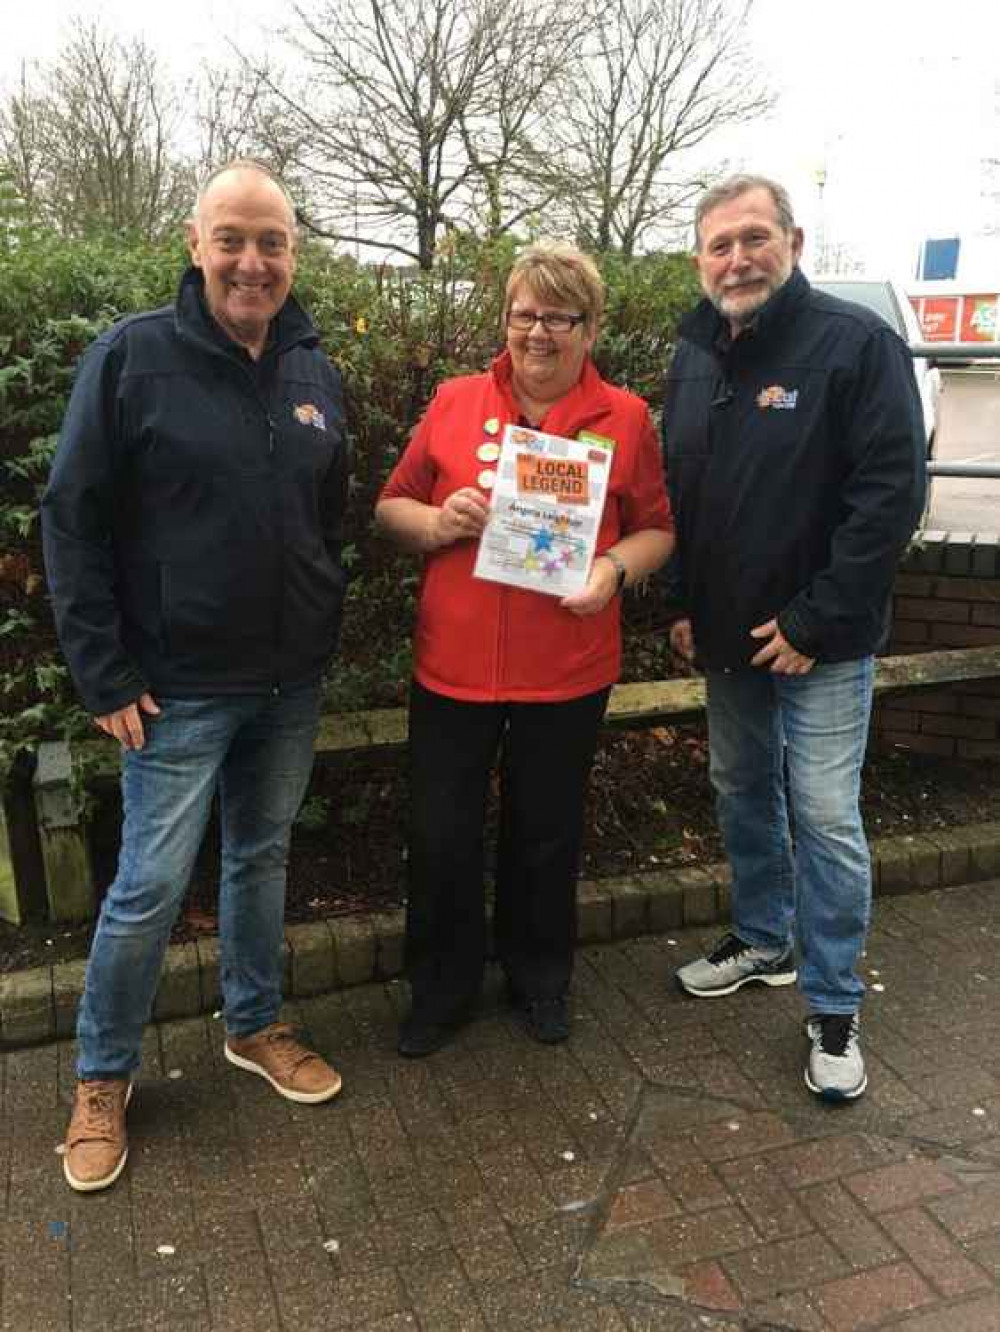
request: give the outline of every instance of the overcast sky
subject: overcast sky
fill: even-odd
[[[820,242],[850,250],[869,268],[910,278],[921,238],[960,234],[964,243],[961,276],[980,285],[1000,283],[1000,238],[979,239],[990,224],[1000,229],[1000,202],[984,198],[983,158],[1000,156],[1000,2],[991,0],[846,0],[820,5],[814,0],[756,0],[747,32],[752,51],[779,98],[774,112],[718,145],[733,165],[769,172],[787,183],[807,234],[806,267],[811,267]],[[138,31],[180,72],[194,69],[200,59],[224,59],[226,36],[251,46],[259,19],[279,25],[292,10],[280,0],[173,0],[158,6],[138,6],[134,0],[30,0],[7,8],[0,62],[0,79],[9,85],[23,58],[46,58],[57,53],[69,15],[98,13],[104,24],[124,34]]]
[[[869,266],[911,276],[921,238],[961,234],[967,263],[995,283],[1000,281],[1000,241],[974,243],[990,223],[1000,228],[1000,202],[984,198],[983,158],[1000,158],[1000,4],[987,0],[842,0],[836,6],[789,0],[758,0],[750,31],[757,57],[770,73],[781,98],[768,126],[751,126],[742,137],[745,159],[787,181],[811,241],[825,222],[827,240],[857,248]],[[817,171],[824,167],[823,218],[819,214]],[[1000,193],[1000,171],[993,187]]]

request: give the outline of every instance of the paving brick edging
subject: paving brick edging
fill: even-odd
[[[730,872],[725,863],[706,867],[669,868],[616,878],[581,882],[578,897],[579,942],[586,943],[618,940],[690,926],[709,926],[730,920]],[[300,998],[354,985],[397,977],[402,973],[403,910],[397,909],[286,927],[286,996]],[[1000,821],[935,832],[876,839],[872,844],[875,894],[936,890],[1000,877]],[[85,962],[75,961],[0,976],[0,1047],[40,1044],[73,1036],[77,1004],[83,988]],[[169,948],[154,1008],[154,1019],[189,1017],[215,1009],[220,1005],[218,940],[214,936]]]

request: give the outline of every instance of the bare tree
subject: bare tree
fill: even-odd
[[[21,226],[26,220],[26,211],[24,203],[9,173],[0,168],[0,252],[4,251],[12,242],[17,235]]]
[[[584,9],[561,4],[529,5],[523,0],[497,0],[484,13],[482,27],[483,58],[491,76],[482,89],[482,95],[459,110],[458,125],[469,166],[470,224],[488,240],[497,239],[546,211],[563,191],[566,185],[552,158],[556,140],[551,128],[561,114],[567,80],[578,57],[587,26]]]
[[[627,256],[634,255],[646,234],[677,222],[703,184],[689,152],[727,125],[742,123],[766,110],[771,103],[743,46],[743,31],[752,0],[732,9],[726,0],[593,0],[590,41],[584,59],[578,63],[572,94],[567,100],[562,159],[566,181],[576,183],[567,192],[580,241],[599,252],[617,250]]]
[[[288,121],[309,131],[300,164],[312,178],[314,206],[307,220],[322,234],[341,240],[372,239],[373,230],[379,247],[401,254],[428,270],[432,265],[437,238],[446,221],[449,203],[468,179],[468,162],[455,149],[459,113],[472,95],[481,76],[481,53],[471,0],[433,0],[417,7],[404,0],[349,0],[313,11],[297,8],[297,35],[292,38],[311,73],[305,90],[285,94]]]
[[[306,145],[302,138],[304,127],[289,123],[284,99],[273,90],[280,78],[267,61],[257,66],[237,55],[227,66],[205,66],[201,73],[195,119],[199,138],[199,172],[205,173],[235,158],[252,157],[264,162],[293,185],[296,177],[295,163],[305,155]]]
[[[44,184],[46,173],[46,142],[44,104],[31,92],[26,65],[22,65],[18,88],[0,110],[0,151],[3,155],[4,173],[12,190],[21,202],[25,218],[30,221],[41,221],[44,208]]]
[[[701,183],[691,152],[722,127],[757,114],[769,105],[740,43],[749,0],[586,0],[570,6],[551,0],[323,0],[318,8],[297,7],[295,24],[282,35],[294,75],[274,64],[274,42],[261,60],[238,54],[229,68],[202,71],[199,86],[181,98],[160,75],[155,56],[141,40],[125,41],[79,22],[71,42],[50,65],[24,71],[19,87],[0,109],[0,169],[7,170],[27,214],[75,235],[98,225],[153,236],[175,225],[189,203],[196,171],[238,155],[257,155],[282,173],[303,203],[301,221],[322,236],[399,255],[429,270],[443,234],[469,232],[492,240],[545,219],[546,230],[571,230],[589,248],[632,254],[676,219]],[[193,143],[192,121],[201,138],[201,151],[181,152],[182,133]]]
[[[264,65],[255,71],[282,105],[278,120],[291,169],[305,190],[304,221],[315,231],[332,239],[377,246],[430,269],[442,233],[483,223],[491,234],[498,235],[541,196],[530,177],[546,84],[545,72],[566,56],[557,39],[572,25],[558,21],[554,0],[533,6],[522,0],[329,0],[320,10],[297,8],[295,28],[284,35],[308,74],[297,87]]]
[[[45,221],[67,234],[80,234],[99,227],[153,237],[176,224],[190,200],[192,169],[178,148],[179,101],[160,74],[155,55],[139,38],[127,43],[91,23],[77,22],[72,41],[50,65],[38,67],[33,80],[25,70],[19,87],[0,112],[0,152],[33,219]]]

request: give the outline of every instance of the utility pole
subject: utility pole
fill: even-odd
[[[818,195],[817,228],[816,247],[817,251],[816,266],[818,272],[822,274],[827,273],[827,234],[824,198],[824,193],[827,177],[826,163],[821,163],[816,169],[815,173]]]

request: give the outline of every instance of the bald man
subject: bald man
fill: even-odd
[[[295,212],[281,182],[256,162],[238,161],[213,173],[200,193],[187,231],[191,260],[174,305],[123,320],[97,339],[81,361],[41,511],[46,567],[60,641],[79,692],[97,727],[121,745],[124,824],[117,874],[102,903],[78,1018],[78,1085],[63,1161],[66,1180],[79,1192],[103,1189],[118,1179],[127,1158],[126,1112],[166,948],[217,793],[222,847],[219,923],[226,1058],[297,1103],[323,1103],[339,1092],[340,1077],[279,1020],[286,865],[291,826],[309,781],[319,710],[320,682],[338,637],[344,582],[340,556],[347,475],[341,386],[308,317],[291,294],[296,258]]]

